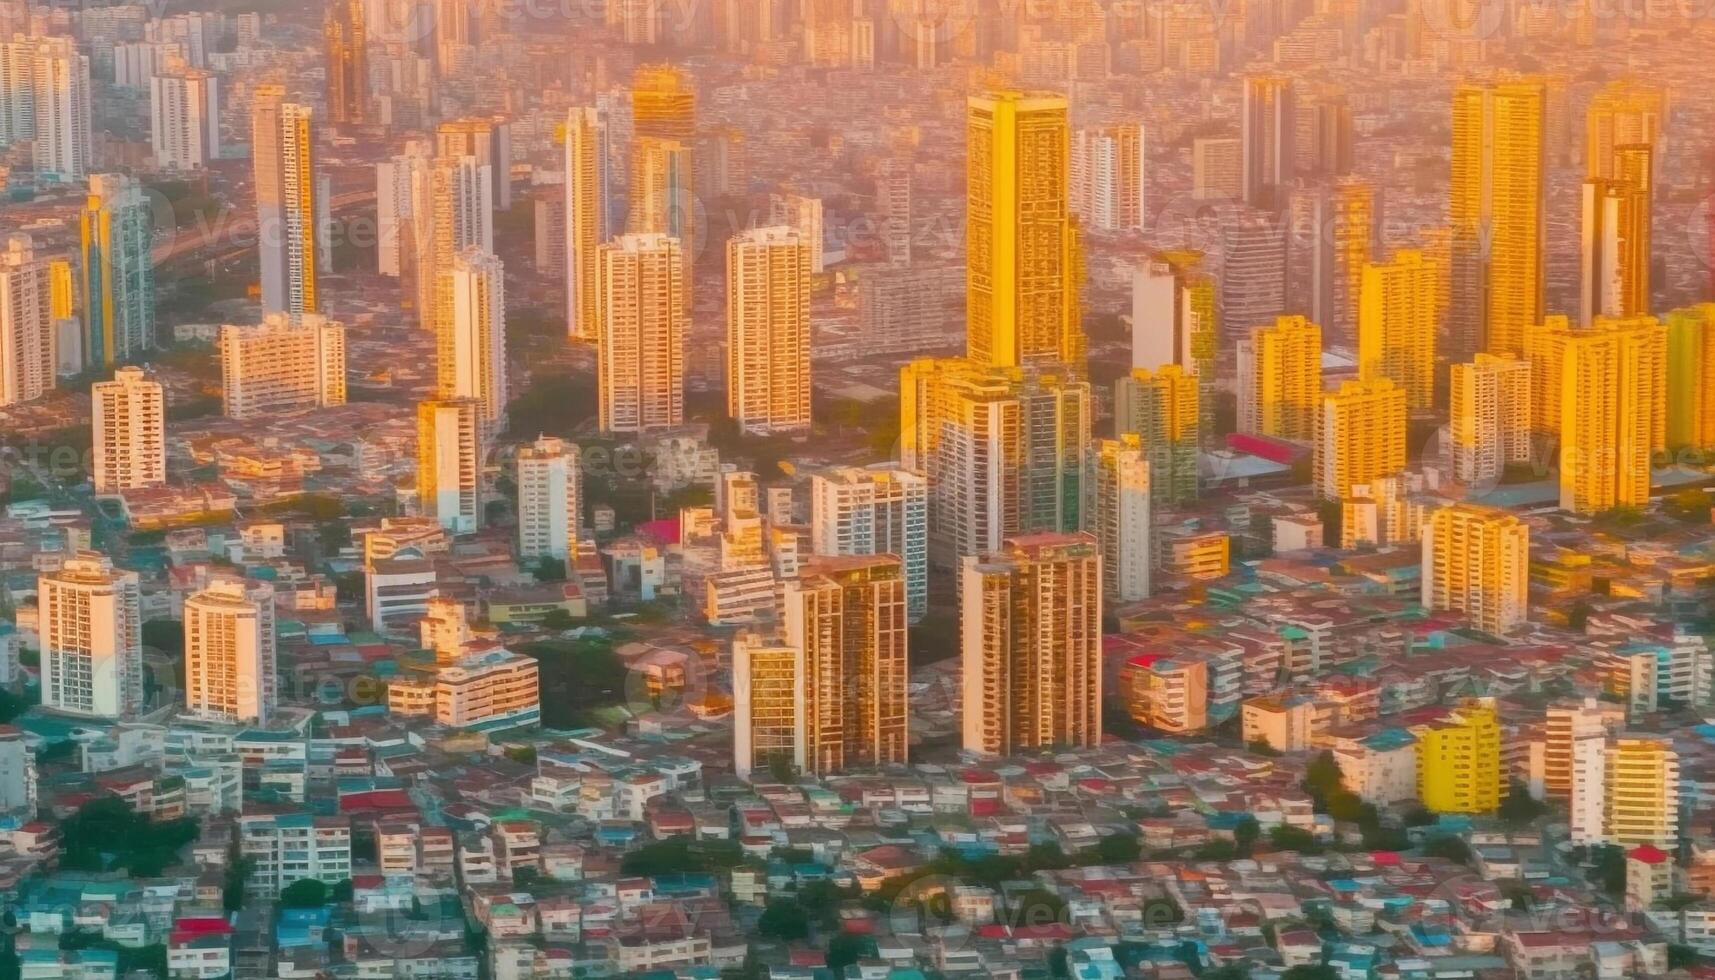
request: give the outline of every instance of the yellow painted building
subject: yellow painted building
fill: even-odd
[[[1504,796],[1505,783],[1501,762],[1501,732],[1494,700],[1487,698],[1464,699],[1449,715],[1437,722],[1413,727],[1413,734],[1418,738],[1418,796],[1423,805],[1433,812],[1478,814],[1496,811]]]
[[[1501,356],[1478,353],[1472,362],[1450,365],[1449,428],[1454,479],[1467,486],[1480,485],[1500,480],[1508,464],[1527,462],[1531,454],[1531,379],[1529,362],[1510,355]]]
[[[1585,159],[1587,178],[1610,179],[1616,176],[1616,148],[1631,145],[1653,146],[1658,138],[1661,124],[1666,112],[1666,95],[1663,89],[1642,84],[1632,79],[1617,79],[1606,84],[1593,95],[1586,113],[1586,136]]]
[[[1540,80],[1516,80],[1491,85],[1464,84],[1453,93],[1452,160],[1450,189],[1452,305],[1449,311],[1450,354],[1460,361],[1483,349],[1496,354],[1519,351],[1525,329],[1543,319],[1545,268],[1543,184],[1547,89]]]
[[[1057,362],[1081,368],[1086,354],[1079,299],[1084,267],[1078,229],[1070,211],[1070,135],[1067,100],[1063,96],[1003,91],[969,99],[967,121],[967,356],[981,364],[1008,367]]]
[[[1405,391],[1408,411],[1425,411],[1433,407],[1435,386],[1436,286],[1435,267],[1419,250],[1404,249],[1395,252],[1390,262],[1365,264],[1362,270],[1358,319],[1358,360],[1361,380],[1388,379]]]
[[[1610,740],[1605,752],[1604,836],[1611,843],[1624,847],[1646,844],[1670,848],[1677,844],[1679,835],[1679,761],[1670,738],[1638,735],[1617,735]]]
[[[1156,370],[1138,369],[1116,381],[1114,413],[1116,435],[1137,434],[1150,467],[1153,502],[1170,505],[1194,502],[1198,495],[1198,457],[1201,428],[1199,378],[1177,365],[1166,365]]]
[[[1324,394],[1314,452],[1314,484],[1320,498],[1337,501],[1351,494],[1354,485],[1365,484],[1401,471],[1406,463],[1406,390],[1385,379],[1370,381],[1347,381],[1338,391]]]
[[[1715,450],[1715,303],[1706,303],[1669,312],[1664,320],[1667,332],[1666,437],[1668,449]]]
[[[1559,442],[1560,507],[1578,513],[1594,513],[1620,506],[1644,506],[1649,500],[1652,453],[1667,446],[1667,332],[1653,316],[1618,319],[1598,317],[1589,329],[1574,329],[1565,317],[1555,316],[1527,332],[1525,348],[1532,374],[1533,423],[1539,434]]]
[[[1496,508],[1460,503],[1441,508],[1432,513],[1423,528],[1422,603],[1427,609],[1462,612],[1474,628],[1500,635],[1525,623],[1528,617],[1529,558],[1529,528],[1516,514]]]
[[[1280,316],[1274,324],[1254,327],[1249,340],[1242,342],[1238,351],[1240,394],[1238,408],[1239,431],[1309,443],[1315,438],[1317,414],[1322,394],[1322,329],[1302,316]]]

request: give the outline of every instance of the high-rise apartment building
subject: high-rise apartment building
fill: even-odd
[[[1241,140],[1228,137],[1201,137],[1193,140],[1193,199],[1201,201],[1233,201],[1242,197],[1244,189],[1244,154]]]
[[[459,257],[472,249],[492,255],[494,251],[493,220],[494,206],[490,168],[473,155],[440,155],[429,164],[426,183],[417,185],[426,196],[412,202],[414,238],[420,245],[413,264],[420,325],[440,336],[453,314],[454,302],[452,271]]]
[[[33,85],[34,43],[23,35],[15,33],[0,23],[0,148],[34,140],[34,90]]]
[[[963,746],[966,751],[988,756],[1009,756],[1023,750],[1053,745],[1092,747],[1102,740],[1103,672],[1101,655],[1102,559],[1097,541],[1087,534],[1035,534],[1008,538],[999,550],[963,558],[960,570]]]
[[[154,346],[155,286],[152,251],[152,217],[140,184],[133,178],[118,174],[98,174],[90,177],[88,198],[80,216],[82,314],[85,321],[84,361],[88,364],[106,366],[138,356],[141,352]]]
[[[564,560],[569,565],[577,557],[582,499],[582,474],[578,446],[553,437],[542,436],[519,450],[517,457],[517,512],[520,559],[526,561],[548,558]]]
[[[1583,185],[1579,296],[1580,324],[1589,325],[1597,316],[1624,317],[1647,315],[1651,312],[1651,243],[1653,154],[1650,146],[1626,145],[1613,148],[1612,177],[1587,179]]]
[[[108,557],[92,552],[81,552],[66,560],[58,571],[43,574],[38,580],[38,630],[40,638],[41,695],[44,708],[81,716],[114,719],[134,714],[143,706],[142,619],[140,588],[137,573],[116,570]]]
[[[473,399],[480,405],[483,424],[491,433],[502,426],[507,402],[507,359],[506,355],[504,277],[501,261],[492,254],[473,247],[454,256],[449,267],[439,273],[442,278],[440,289],[449,299],[448,315],[439,319],[437,326],[438,397],[445,399]]]
[[[1082,369],[1085,351],[1079,296],[1083,275],[1083,259],[1077,225],[1070,213],[1068,104],[1064,96],[1002,92],[969,98],[967,118],[967,356],[980,364],[1007,367],[1061,363]]]
[[[1406,464],[1407,411],[1405,390],[1385,379],[1370,381],[1347,381],[1337,391],[1324,394],[1314,453],[1314,486],[1319,498],[1337,501],[1351,494],[1354,486],[1398,473]]]
[[[696,136],[696,94],[690,78],[681,70],[670,65],[650,65],[638,68],[633,80],[632,94],[634,136],[639,137],[656,137],[684,142],[689,145]]]
[[[419,222],[418,207],[427,208],[430,197],[429,169],[432,161],[428,145],[421,140],[407,141],[403,152],[376,164],[377,200],[377,268],[378,274],[401,279],[401,295],[414,307],[418,304],[416,277],[417,255],[427,244],[419,240],[419,228],[428,229],[427,217]]]
[[[1652,454],[1667,447],[1667,330],[1653,317],[1618,319],[1598,317],[1589,328],[1575,329],[1565,316],[1552,316],[1526,333],[1526,358],[1530,362],[1534,427],[1546,438],[1558,439],[1560,507],[1578,513],[1594,513],[1620,506],[1646,506],[1650,495]]]
[[[1363,266],[1358,317],[1359,377],[1366,380],[1387,379],[1405,391],[1408,411],[1425,412],[1434,406],[1436,351],[1436,272],[1433,264],[1419,250],[1401,249],[1386,263],[1368,263]]]
[[[1248,339],[1240,342],[1237,351],[1239,375],[1238,430],[1243,432],[1309,443],[1314,441],[1322,393],[1322,329],[1302,316],[1279,316],[1273,324],[1254,327]]]
[[[1542,780],[1545,797],[1555,800],[1569,800],[1573,792],[1574,778],[1574,747],[1581,740],[1587,738],[1605,739],[1607,735],[1625,724],[1626,713],[1623,706],[1599,701],[1593,697],[1584,700],[1552,704],[1545,709]]]
[[[856,557],[820,557],[808,563],[797,580],[788,583],[785,595],[785,636],[787,645],[801,651],[803,670],[799,764],[806,773],[826,774],[852,767],[903,764],[909,751],[907,698],[908,664],[908,619],[905,575],[899,557],[888,555]]]
[[[141,368],[125,367],[116,371],[113,380],[97,383],[91,388],[93,441],[93,486],[97,495],[115,495],[124,491],[163,485],[166,481],[165,426],[164,391],[159,383],[148,380]]]
[[[1700,304],[1669,312],[1665,318],[1667,337],[1667,449],[1715,450],[1715,304]]]
[[[728,414],[744,432],[760,435],[806,432],[811,424],[810,247],[799,232],[785,225],[747,230],[729,240],[727,248],[727,332],[726,371]]]
[[[1372,259],[1380,237],[1380,198],[1373,184],[1346,177],[1313,197],[1311,221],[1311,318],[1344,343],[1350,343],[1358,334],[1360,297],[1365,269]]]
[[[1087,508],[1090,532],[1096,539],[1101,550],[1104,594],[1108,601],[1124,603],[1146,599],[1151,591],[1152,549],[1152,495],[1150,467],[1137,434],[1127,433],[1115,439],[1098,441],[1091,453],[1090,502]]]
[[[221,156],[220,123],[220,78],[211,72],[181,64],[165,67],[150,78],[150,134],[152,151],[157,165],[165,169],[192,170],[206,167]]]
[[[1425,608],[1463,613],[1474,628],[1501,635],[1525,623],[1528,614],[1529,528],[1520,518],[1508,511],[1461,502],[1435,510],[1423,526],[1422,603]]]
[[[327,6],[323,27],[326,74],[326,101],[330,122],[336,126],[364,124],[369,116],[369,80],[367,50],[368,35],[367,8],[362,0],[336,0]]]
[[[80,52],[76,41],[70,36],[37,37],[25,43],[34,49],[30,52],[31,89],[34,146],[32,159],[36,173],[42,178],[64,182],[80,181],[91,171],[93,159],[91,135],[92,111],[89,58]]]
[[[1452,294],[1449,315],[1449,359],[1466,360],[1479,351],[1514,354],[1521,350],[1524,331],[1542,320],[1544,308],[1544,146],[1547,92],[1542,82],[1521,80],[1490,85],[1466,84],[1456,88],[1453,101],[1451,197],[1452,246],[1451,269]]]
[[[228,417],[242,419],[260,417],[283,411],[340,405],[347,401],[345,325],[313,313],[296,319],[279,312],[267,314],[259,326],[222,325],[219,336],[224,411]]]
[[[754,770],[782,766],[802,772],[808,759],[807,719],[804,713],[806,675],[803,650],[782,640],[742,631],[732,642],[732,666],[734,709],[734,772],[739,779],[749,779]]]
[[[1201,437],[1200,393],[1197,376],[1171,364],[1155,370],[1136,369],[1115,383],[1114,425],[1116,435],[1137,434],[1150,469],[1151,497],[1156,504],[1170,506],[1193,503],[1197,498],[1199,485],[1198,463]]]
[[[424,516],[435,518],[447,531],[457,534],[472,533],[480,526],[483,515],[482,485],[483,469],[486,462],[485,426],[482,419],[482,405],[475,398],[426,400],[418,405],[418,439],[417,494],[420,511]]]
[[[270,585],[218,578],[184,601],[185,661],[185,707],[189,714],[233,724],[266,725],[277,706],[275,600]]]
[[[599,337],[598,270],[598,250],[608,236],[610,162],[614,154],[609,146],[610,132],[604,113],[594,106],[569,109],[564,126],[565,218],[569,333],[573,338],[593,342]]]
[[[1219,342],[1219,314],[1215,281],[1201,268],[1204,253],[1189,250],[1168,252],[1139,266],[1132,274],[1132,368],[1153,371],[1167,365],[1178,365],[1199,376],[1212,376]]]
[[[49,258],[36,255],[31,237],[20,233],[9,236],[0,255],[0,407],[14,405],[40,398],[53,390],[56,384],[56,329],[53,305],[53,274]]]
[[[451,158],[473,157],[486,175],[490,183],[488,194],[494,208],[503,211],[511,208],[511,140],[509,124],[498,117],[468,117],[441,122],[436,128],[436,156]]]
[[[1005,537],[1038,531],[1072,531],[1080,526],[1092,403],[1088,383],[1064,374],[1043,371],[980,367],[967,359],[923,359],[906,364],[901,373],[901,465],[925,476],[929,482],[930,562],[937,567],[954,568],[961,557],[996,549]]]
[[[1666,93],[1662,89],[1642,84],[1633,79],[1617,79],[1607,83],[1594,94],[1587,110],[1586,121],[1585,170],[1588,178],[1612,179],[1618,175],[1617,148],[1628,146],[1656,147],[1666,115]]]
[[[1078,129],[1074,135],[1071,157],[1071,209],[1080,218],[1082,227],[1107,232],[1142,231],[1147,213],[1145,203],[1145,135],[1141,124],[1130,123]]]
[[[821,198],[799,194],[771,194],[769,224],[787,227],[795,231],[809,251],[809,270],[812,275],[821,275],[825,270],[824,243],[826,234],[823,202]]]
[[[928,605],[928,552],[929,496],[927,479],[917,473],[884,465],[870,468],[837,467],[811,476],[811,544],[814,554],[826,556],[894,555],[900,559],[906,585],[907,615],[914,622],[926,614]]]
[[[1243,198],[1246,204],[1256,208],[1279,210],[1285,203],[1284,195],[1296,173],[1295,153],[1297,124],[1293,80],[1280,76],[1247,76],[1244,80],[1241,114],[1242,171]]]
[[[1467,698],[1440,720],[1413,728],[1418,741],[1418,795],[1423,806],[1436,813],[1488,814],[1497,809],[1505,795],[1505,773],[1501,764],[1501,730],[1493,698]]]
[[[881,164],[876,175],[876,185],[881,236],[889,263],[896,266],[909,264],[912,260],[915,231],[912,218],[913,179],[913,163],[908,159],[888,159]]]
[[[317,276],[325,243],[322,224],[324,202],[318,201],[312,108],[287,101],[284,87],[277,85],[260,85],[254,91],[251,124],[262,308],[264,313],[280,311],[296,316],[318,311]]]
[[[1449,461],[1455,481],[1466,486],[1485,486],[1499,482],[1509,464],[1528,462],[1531,458],[1531,363],[1518,357],[1478,353],[1472,362],[1450,365]]]
[[[1679,841],[1681,790],[1679,756],[1670,737],[1638,734],[1621,734],[1609,738],[1604,751],[1604,841],[1625,848],[1646,844],[1664,848],[1676,847]]]
[[[609,433],[642,433],[672,428],[684,422],[684,346],[689,314],[684,304],[687,261],[680,240],[662,234],[625,235],[598,250],[598,281],[601,328],[598,362],[598,400],[601,431]]]
[[[694,195],[694,157],[692,144],[654,136],[639,136],[633,142],[630,155],[631,176],[628,191],[628,212],[626,231],[630,234],[662,234],[679,239],[688,248],[694,248],[696,232],[696,211],[698,203]]]
[[[1235,210],[1222,216],[1219,232],[1221,255],[1219,282],[1220,321],[1229,331],[1241,333],[1254,327],[1272,322],[1287,306],[1288,229],[1285,223],[1265,214]]]

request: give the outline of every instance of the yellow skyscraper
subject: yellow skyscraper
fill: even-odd
[[[748,230],[729,240],[727,248],[727,412],[746,433],[766,434],[808,431],[811,421],[810,248],[792,228],[779,226]]]
[[[1590,324],[1596,316],[1624,317],[1649,314],[1651,305],[1652,150],[1649,146],[1632,144],[1613,148],[1613,177],[1586,179],[1582,191],[1580,323]]]
[[[1420,802],[1432,812],[1478,814],[1496,811],[1504,796],[1504,774],[1501,764],[1501,733],[1494,701],[1489,698],[1469,698],[1462,701],[1449,715],[1437,722],[1414,727],[1413,732],[1418,738],[1418,789]]]
[[[1546,88],[1541,81],[1519,80],[1490,85],[1464,84],[1455,91],[1453,101],[1450,217],[1452,226],[1452,294],[1449,315],[1449,356],[1462,361],[1481,349],[1493,353],[1518,352],[1524,330],[1542,320],[1544,301],[1543,179]]]
[[[640,138],[651,137],[679,141],[689,145],[696,136],[696,95],[690,79],[683,71],[670,65],[650,65],[639,68],[634,76],[632,91],[634,137]]]
[[[1309,443],[1315,439],[1317,414],[1322,396],[1322,328],[1300,315],[1280,316],[1274,324],[1254,327],[1249,339],[1240,342],[1238,350],[1239,374],[1238,426],[1239,431]]]
[[[1419,250],[1398,250],[1387,263],[1368,263],[1363,267],[1358,320],[1358,357],[1360,378],[1366,380],[1389,379],[1405,391],[1408,411],[1424,411],[1433,407],[1435,382],[1436,290],[1435,269]]]
[[[1534,423],[1543,439],[1557,439],[1559,450],[1560,507],[1578,513],[1594,513],[1620,506],[1644,506],[1649,498],[1652,453],[1665,448],[1667,437],[1667,332],[1654,317],[1612,319],[1600,317],[1587,329],[1573,329],[1566,317],[1555,316],[1527,332],[1526,357],[1531,363]]]
[[[1137,435],[1150,469],[1152,501],[1164,505],[1187,504],[1197,500],[1199,483],[1200,403],[1198,377],[1171,363],[1156,370],[1138,369],[1115,382],[1115,436]]]
[[[967,354],[978,363],[1007,367],[1060,362],[1082,369],[1085,347],[1079,298],[1083,267],[1078,230],[1070,212],[1070,136],[1067,101],[1060,95],[1001,92],[969,99],[967,123]]]
[[[264,312],[285,312],[296,317],[318,311],[317,276],[324,245],[316,196],[318,192],[314,161],[314,135],[311,106],[287,102],[285,89],[278,85],[257,86],[252,107],[252,145],[262,308]]]
[[[1715,450],[1715,304],[1706,303],[1670,312],[1666,317],[1667,341],[1667,446],[1671,449]]]
[[[1320,498],[1337,501],[1352,494],[1352,487],[1400,472],[1406,464],[1406,392],[1386,378],[1372,381],[1349,381],[1323,398],[1314,454],[1314,484]]]
[[[1422,603],[1426,609],[1462,612],[1475,628],[1500,635],[1526,622],[1528,613],[1529,527],[1514,514],[1500,509],[1464,503],[1442,507],[1431,514],[1422,531]]]
[[[1587,178],[1611,179],[1617,176],[1616,148],[1630,145],[1655,146],[1666,111],[1666,96],[1662,89],[1642,84],[1633,79],[1618,79],[1608,83],[1594,94],[1587,110],[1585,160]]]
[[[564,128],[565,212],[569,336],[594,342],[599,334],[599,312],[597,292],[598,250],[607,238],[608,208],[608,128],[601,110],[592,106],[569,109]]]
[[[675,427],[683,423],[684,399],[684,347],[688,316],[682,304],[687,261],[678,239],[662,235],[624,235],[598,250],[598,304],[601,316],[597,364],[599,421],[602,432],[643,433]]]

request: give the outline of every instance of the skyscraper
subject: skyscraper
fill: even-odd
[[[1594,94],[1587,110],[1585,160],[1587,178],[1612,179],[1618,176],[1616,149],[1626,146],[1644,146],[1655,150],[1666,114],[1666,94],[1662,89],[1640,83],[1634,79],[1616,79],[1606,84]]]
[[[124,367],[116,371],[113,380],[95,383],[91,388],[93,443],[93,486],[97,495],[114,495],[124,491],[164,485],[166,479],[164,391],[159,383],[148,380],[140,367]]]
[[[1075,132],[1071,158],[1072,208],[1084,227],[1107,232],[1142,231],[1146,213],[1144,172],[1146,159],[1143,126],[1133,123],[1079,129]]]
[[[1543,182],[1546,87],[1540,82],[1523,80],[1489,85],[1465,84],[1456,89],[1453,100],[1451,202],[1452,240],[1452,303],[1449,313],[1449,359],[1465,360],[1481,349],[1493,353],[1518,353],[1525,329],[1540,322],[1544,307],[1544,263]]]
[[[804,712],[806,677],[804,651],[780,638],[743,631],[734,638],[732,647],[734,772],[739,779],[749,779],[753,771],[778,766],[802,772],[808,759],[807,719]]]
[[[34,72],[35,46],[33,41],[0,28],[0,148],[10,147],[14,144],[34,140]]]
[[[324,41],[327,85],[326,100],[330,121],[336,126],[361,124],[367,121],[369,101],[369,83],[367,57],[367,11],[363,0],[336,0],[328,5],[324,19]]]
[[[88,58],[79,52],[76,41],[70,37],[53,36],[34,39],[31,63],[34,149],[33,162],[36,172],[45,178],[65,182],[82,180],[92,167],[90,66]]]
[[[38,629],[40,637],[41,690],[43,708],[86,717],[116,719],[136,713],[143,705],[142,622],[140,588],[137,573],[116,570],[105,555],[82,551],[66,560],[58,571],[43,574],[38,581]]]
[[[811,275],[820,275],[825,271],[824,250],[825,228],[823,202],[820,198],[801,194],[771,194],[769,224],[786,226],[796,231],[803,244],[809,249],[809,267]]]
[[[419,225],[416,208],[429,206],[429,170],[432,158],[426,142],[413,140],[406,143],[404,151],[376,164],[377,188],[377,265],[379,274],[400,279],[401,294],[414,308],[418,303],[416,276],[417,254],[426,245],[418,240],[418,228],[428,228],[426,219]]]
[[[608,126],[602,111],[591,106],[569,109],[565,125],[565,215],[569,333],[573,338],[593,342],[599,337],[599,310],[597,285],[598,250],[608,237],[610,147]]]
[[[344,324],[311,313],[295,321],[284,313],[271,313],[257,326],[222,325],[219,336],[224,411],[228,417],[241,419],[262,417],[280,412],[345,404],[346,398],[346,349]]]
[[[450,309],[437,325],[437,396],[443,399],[474,399],[480,406],[482,422],[490,435],[502,425],[507,402],[507,363],[505,325],[504,275],[500,260],[490,253],[470,247],[454,257],[450,266],[441,272],[441,290],[448,295]]]
[[[517,458],[517,510],[520,559],[527,561],[548,558],[563,560],[569,565],[577,557],[582,495],[580,455],[577,445],[544,435],[519,450]]]
[[[52,306],[52,276],[49,259],[36,255],[30,236],[20,233],[7,238],[5,251],[0,252],[0,407],[31,401],[52,391],[56,385],[55,328]]]
[[[82,309],[86,324],[85,361],[92,365],[108,365],[134,357],[154,345],[155,285],[151,247],[152,225],[150,210],[136,179],[118,174],[100,174],[90,177],[90,192],[80,219],[82,266]]]
[[[323,240],[314,159],[314,133],[311,107],[285,101],[285,89],[277,85],[261,85],[255,90],[252,112],[252,147],[263,313],[281,311],[294,316],[318,312],[317,277]]]
[[[1246,76],[1241,109],[1242,179],[1244,202],[1252,207],[1274,210],[1284,206],[1284,193],[1295,175],[1296,114],[1293,83],[1290,78],[1275,76]]]
[[[211,72],[178,64],[159,71],[150,78],[150,132],[152,152],[158,165],[164,168],[191,170],[205,167],[221,157],[219,77]]]
[[[981,364],[1006,367],[1063,363],[1082,371],[1085,347],[1078,296],[1084,269],[1078,230],[1069,210],[1069,134],[1066,98],[1056,95],[1003,92],[969,98],[967,120],[967,356]]]
[[[1448,610],[1464,614],[1473,627],[1492,634],[1503,634],[1525,623],[1528,613],[1529,559],[1529,527],[1509,511],[1460,502],[1434,511],[1423,526],[1422,605],[1431,610]]]
[[[697,203],[693,192],[694,162],[692,144],[656,137],[640,136],[634,140],[631,150],[631,177],[629,186],[627,230],[628,234],[662,234],[677,238],[687,248],[694,248]]]
[[[876,176],[877,200],[881,228],[880,232],[889,263],[893,265],[903,265],[911,263],[915,230],[912,218],[914,171],[912,160],[893,158],[882,162]]]
[[[598,404],[601,431],[609,433],[646,433],[682,425],[684,408],[684,346],[689,312],[683,307],[686,260],[679,240],[662,234],[627,235],[603,246],[598,252],[599,270],[598,281],[601,330],[598,357]]]
[[[1454,480],[1467,486],[1492,485],[1500,480],[1509,464],[1529,462],[1531,455],[1531,364],[1524,359],[1478,353],[1473,361],[1450,366],[1450,463]]]
[[[449,532],[459,534],[475,532],[483,518],[482,475],[486,461],[485,426],[482,419],[482,404],[474,398],[426,400],[418,405],[418,440],[417,491],[420,513],[435,519]]]
[[[785,596],[785,631],[787,644],[803,653],[801,768],[808,773],[825,774],[852,767],[903,764],[909,752],[907,696],[908,666],[908,620],[905,576],[899,559],[890,555],[859,557],[821,557],[808,563],[797,580],[787,584]]]
[[[436,128],[436,155],[449,158],[474,157],[478,166],[482,167],[490,185],[488,196],[494,208],[503,211],[511,208],[511,140],[509,123],[498,117],[467,117],[441,122]]]
[[[652,137],[678,141],[690,146],[696,136],[696,95],[690,77],[672,65],[650,65],[638,68],[633,80],[632,94],[634,134],[637,138]]]
[[[1406,392],[1408,411],[1425,412],[1434,406],[1436,313],[1434,266],[1418,250],[1403,249],[1395,252],[1390,262],[1363,265],[1358,317],[1358,355],[1360,379],[1389,379]]]
[[[1604,837],[1607,843],[1628,847],[1647,844],[1659,847],[1672,847],[1678,843],[1681,794],[1679,757],[1671,737],[1621,733],[1609,739],[1604,752]]]
[[[1202,269],[1203,253],[1189,250],[1168,252],[1139,266],[1132,274],[1132,368],[1153,371],[1167,365],[1178,365],[1197,375],[1212,375],[1219,342],[1219,319],[1215,283]]]
[[[729,240],[727,248],[727,330],[726,373],[728,413],[744,432],[761,435],[808,431],[811,421],[810,248],[799,232],[784,225],[746,230]]]
[[[1110,601],[1125,603],[1148,598],[1151,588],[1152,550],[1152,518],[1150,469],[1137,434],[1126,434],[1111,440],[1099,440],[1091,454],[1093,473],[1090,482],[1089,529],[1101,547],[1104,596]]]
[[[928,611],[928,483],[922,475],[883,465],[869,468],[837,467],[811,476],[811,543],[814,554],[828,556],[861,556],[889,554],[899,557],[905,577],[908,615],[914,623]]]
[[[980,367],[966,358],[914,360],[901,370],[901,464],[927,478],[929,484],[930,560],[935,567],[954,568],[961,557],[995,549],[1008,536],[1039,531],[1071,531],[1080,527],[1092,403],[1088,383],[1058,372]]]
[[[1346,381],[1338,391],[1324,394],[1314,453],[1314,486],[1319,497],[1336,501],[1352,494],[1352,487],[1400,472],[1406,464],[1406,392],[1385,378],[1372,381]]]
[[[429,166],[425,198],[413,202],[414,239],[420,244],[414,263],[421,326],[439,334],[453,313],[452,270],[459,256],[472,249],[490,254],[494,253],[493,224],[494,203],[489,168],[472,155],[437,156]]]
[[[1347,177],[1314,197],[1312,223],[1311,318],[1343,343],[1351,343],[1358,330],[1360,297],[1365,266],[1371,261],[1379,236],[1380,216],[1379,197],[1372,184]]]
[[[1092,748],[1102,740],[1103,693],[1101,647],[1102,593],[1101,555],[1096,540],[1087,534],[1039,534],[1008,538],[997,551],[964,557],[960,570],[963,725],[963,749],[985,756],[1008,756],[1023,750],[1054,745]]]
[[[1155,371],[1136,369],[1115,383],[1114,422],[1116,435],[1137,434],[1150,469],[1151,497],[1156,504],[1170,506],[1195,502],[1199,485],[1198,462],[1201,434],[1200,392],[1197,378],[1177,365],[1167,365]]]
[[[1574,329],[1565,317],[1555,316],[1526,334],[1526,355],[1531,365],[1533,415],[1538,431],[1559,441],[1560,507],[1578,513],[1594,513],[1620,506],[1645,506],[1649,500],[1652,453],[1667,446],[1667,332],[1653,316],[1620,320],[1598,317],[1589,329]]]
[[[184,601],[185,667],[185,706],[189,714],[230,724],[266,725],[277,706],[276,639],[273,589],[268,585],[227,578],[216,579]]]
[[[1269,215],[1234,209],[1220,217],[1221,262],[1219,280],[1220,323],[1229,331],[1239,333],[1272,322],[1287,306],[1288,230],[1286,224]]]
[[[1588,326],[1597,316],[1624,317],[1647,315],[1651,312],[1650,278],[1652,201],[1652,150],[1646,145],[1629,145],[1613,148],[1612,177],[1586,179],[1582,191],[1580,323]]]
[[[1272,325],[1256,326],[1238,348],[1239,382],[1238,431],[1309,443],[1314,441],[1322,392],[1322,328],[1301,316],[1279,316]]]
[[[1715,450],[1715,304],[1701,304],[1669,312],[1665,319],[1667,333],[1667,449]]]

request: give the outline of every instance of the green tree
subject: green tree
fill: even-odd
[[[102,797],[88,802],[61,823],[61,848],[60,867],[64,870],[97,871],[124,869],[134,877],[155,877],[178,862],[180,850],[198,838],[200,832],[198,822],[190,818],[156,822],[138,813],[125,801],[117,797]]]
[[[1515,828],[1527,827],[1547,813],[1547,807],[1532,797],[1526,787],[1516,779],[1510,783],[1509,790],[1499,809],[1499,816],[1508,825]]]
[[[1118,864],[1128,864],[1137,860],[1141,855],[1141,846],[1138,836],[1128,833],[1118,833],[1104,836],[1093,849],[1095,853],[1096,863],[1105,865]]]
[[[1289,968],[1281,976],[1283,980],[1339,980],[1339,973],[1328,965],[1300,965]]]
[[[567,577],[567,565],[565,560],[551,556],[544,556],[538,560],[533,569],[534,578],[539,582],[547,583],[565,581]]]
[[[1242,963],[1233,963],[1206,970],[1200,974],[1200,980],[1250,980],[1250,970]]]
[[[1325,812],[1328,800],[1336,793],[1343,789],[1343,775],[1331,751],[1325,750],[1314,757],[1307,766],[1303,786],[1312,797],[1319,811]]]
[[[1261,834],[1260,824],[1254,818],[1248,815],[1240,820],[1233,830],[1233,840],[1235,851],[1238,856],[1247,858],[1252,856],[1255,845]]]
[[[1285,824],[1278,824],[1270,830],[1270,845],[1274,850],[1295,852],[1312,855],[1321,853],[1322,847],[1310,831]]]
[[[1424,856],[1439,858],[1466,865],[1471,863],[1473,856],[1469,846],[1463,838],[1452,834],[1444,834],[1433,837],[1426,841],[1422,849]]]
[[[809,913],[795,901],[785,900],[774,900],[769,902],[757,923],[757,931],[759,935],[785,942],[807,939],[809,935]]]
[[[318,879],[306,878],[293,883],[281,891],[279,901],[282,906],[288,908],[319,908],[329,903],[329,890],[327,885]]]
[[[841,931],[834,934],[828,941],[826,952],[826,966],[834,977],[843,977],[845,968],[856,963],[860,960],[876,955],[875,943],[870,937]]]

